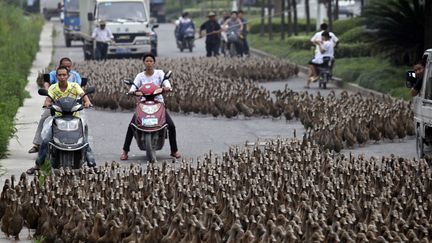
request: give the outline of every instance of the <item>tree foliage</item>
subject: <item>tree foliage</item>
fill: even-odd
[[[391,58],[392,61],[397,64],[412,64],[421,58],[424,51],[425,22],[425,8],[422,0],[376,0],[371,2],[366,8],[364,14],[367,27],[373,30],[373,45],[376,50]]]

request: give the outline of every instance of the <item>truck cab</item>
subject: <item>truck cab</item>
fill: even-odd
[[[150,21],[150,0],[89,0],[91,1],[80,0],[80,14],[82,33],[84,41],[84,55],[85,59],[93,59],[95,51],[95,45],[91,37],[92,32],[98,23],[103,20],[106,22],[106,26],[110,29],[114,37],[115,44],[109,44],[107,57],[128,56],[141,56],[145,53],[150,52],[157,56],[157,36],[154,30],[158,25]]]
[[[422,61],[424,65],[424,73],[423,78],[422,87],[418,95],[414,97],[413,101],[414,111],[414,116],[416,132],[416,150],[418,158],[423,158],[430,146],[432,148],[432,49],[427,49],[423,56]],[[408,71],[409,75],[412,77],[413,71]]]

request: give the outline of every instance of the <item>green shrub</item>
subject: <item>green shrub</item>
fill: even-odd
[[[250,21],[250,32],[255,34],[260,33],[260,19],[254,19]],[[279,33],[281,30],[281,22],[279,17],[275,17],[272,21],[272,31],[275,33]],[[302,19],[298,19],[298,32],[306,32],[306,20]],[[316,23],[314,19],[312,20],[311,18],[310,29],[311,33],[315,31],[315,27]],[[284,27],[287,32],[288,32],[289,27],[287,23],[285,23]],[[267,17],[265,20],[265,31],[267,31]]]
[[[382,68],[378,67],[373,70],[366,70],[358,77],[357,82],[360,85],[364,87],[380,91],[381,92],[387,93],[391,90],[406,86],[405,85],[404,75],[405,69],[400,67],[389,67],[391,66]]]
[[[17,110],[22,103],[27,94],[24,89],[27,83],[27,77],[34,57],[38,49],[39,36],[43,25],[43,19],[39,16],[24,16],[21,10],[17,8],[0,1],[0,56],[3,57],[0,61],[0,154],[0,158],[5,157],[9,138],[13,135],[14,129],[13,121]]]
[[[338,37],[342,44],[343,43],[349,43],[368,42],[370,39],[370,37],[368,33],[363,26],[358,26],[356,27],[351,29],[339,36]]]
[[[359,16],[355,18],[339,20],[338,20],[333,23],[333,27],[332,32],[336,34],[336,36],[340,36],[344,34],[346,32],[357,27],[362,25],[362,20]]]
[[[297,49],[305,50],[309,50],[314,47],[310,41],[310,37],[308,36],[292,36],[286,39],[286,44],[290,45],[292,48]]]
[[[346,44],[342,42],[342,43],[338,45],[335,49],[335,58],[357,57],[363,57],[370,56],[371,54],[371,48],[369,43],[364,43]]]

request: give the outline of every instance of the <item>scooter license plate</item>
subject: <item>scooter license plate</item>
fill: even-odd
[[[158,124],[158,118],[142,118],[142,126],[154,126]]]

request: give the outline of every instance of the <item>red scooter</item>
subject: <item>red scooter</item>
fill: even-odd
[[[158,87],[155,83],[149,83],[137,88],[137,90],[134,95],[137,96],[137,101],[135,111],[135,122],[131,123],[134,128],[134,136],[140,150],[146,151],[147,159],[151,162],[156,162],[156,150],[161,150],[167,137],[166,110],[164,103],[159,102],[154,98],[158,95],[162,94],[164,91],[162,87]],[[135,84],[130,80],[123,80],[124,83],[130,86]],[[165,74],[164,81],[168,79],[171,75],[171,71],[169,71]],[[143,96],[146,100],[141,100]]]

